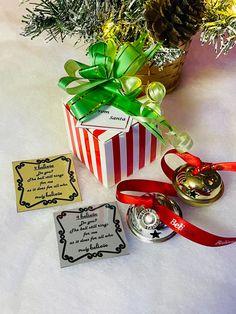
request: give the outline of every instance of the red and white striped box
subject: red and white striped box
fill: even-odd
[[[68,110],[64,106],[65,117],[69,141],[71,149],[75,155],[79,158],[96,177],[105,187],[110,187],[131,175],[136,171],[153,161],[157,158],[157,151],[160,150],[160,145],[156,138],[144,127],[136,121],[131,125],[129,132],[121,132],[90,129],[76,127],[77,120],[72,116]]]

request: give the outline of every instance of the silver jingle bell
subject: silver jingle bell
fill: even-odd
[[[193,175],[194,168],[186,164],[176,169],[173,180],[173,185],[179,197],[188,204],[199,207],[209,205],[219,199],[223,195],[224,189],[224,185],[219,173],[214,170],[208,170],[200,173],[196,175]]]
[[[172,229],[165,225],[161,222],[159,217],[155,210],[151,208],[145,208],[142,206],[137,206],[131,205],[128,209],[126,219],[127,219],[127,223],[130,229],[134,235],[138,237],[142,241],[155,243],[162,242],[168,240],[173,237],[176,233]],[[180,217],[182,217],[182,213],[178,205],[175,201],[171,200],[164,195],[159,193],[151,193],[147,195],[154,195],[159,204],[167,207]]]

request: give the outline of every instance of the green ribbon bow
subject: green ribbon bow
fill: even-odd
[[[148,34],[144,34],[138,40],[133,43],[126,43],[118,50],[114,40],[109,40],[106,42],[98,42],[92,45],[88,49],[88,54],[90,59],[91,65],[87,65],[74,60],[68,60],[65,65],[65,69],[68,75],[59,80],[59,86],[71,95],[75,95],[67,104],[74,115],[80,122],[89,120],[90,116],[101,107],[105,105],[112,105],[134,118],[138,121],[163,143],[165,142],[156,124],[162,124],[170,130],[172,136],[178,136],[171,126],[160,113],[160,104],[165,94],[165,90],[163,85],[159,83],[149,85],[145,99],[136,99],[138,95],[142,92],[142,83],[140,79],[134,76],[158,50],[161,45],[155,45],[144,51],[143,48]],[[79,83],[75,86],[70,88],[71,84]]]

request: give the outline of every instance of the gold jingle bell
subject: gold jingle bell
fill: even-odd
[[[224,185],[219,173],[214,170],[210,170],[199,172],[199,174],[193,174],[194,168],[187,164],[185,164],[176,169],[174,174],[173,181],[173,185],[179,197],[181,198],[188,204],[199,207],[209,205],[219,199],[223,195],[224,189]]]

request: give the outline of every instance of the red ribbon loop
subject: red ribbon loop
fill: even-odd
[[[148,180],[126,180],[119,183],[117,186],[116,196],[118,201],[127,204],[133,204],[139,206],[143,206],[146,208],[153,208],[157,213],[161,221],[177,233],[190,240],[199,244],[211,247],[215,247],[228,245],[236,241],[236,238],[230,238],[218,236],[210,233],[201,229],[190,223],[186,220],[180,217],[168,208],[159,204],[155,198],[151,195],[145,195],[137,196],[132,194],[128,194],[124,192],[141,193],[161,193],[167,195],[176,196],[176,192],[171,184],[156,181]]]
[[[186,162],[186,163],[194,168],[192,173],[194,174],[192,175],[197,175],[202,172],[209,171],[207,170],[226,171],[236,171],[236,162],[226,162],[214,163],[202,162],[200,158],[189,153],[180,153],[174,149],[172,149],[167,152],[166,152],[161,161],[161,166],[164,172],[168,178],[172,181],[172,180],[174,176],[174,170],[171,168],[169,166],[166,162],[165,157],[170,154],[172,154],[176,155]]]
[[[136,196],[133,195],[122,193],[126,191],[132,192],[145,193],[159,192],[164,194],[173,196],[177,196],[177,194],[175,190],[172,185],[172,184],[161,182],[149,180],[126,180],[121,182],[117,185],[117,187],[116,196],[119,201],[128,204],[140,205],[141,203],[144,207],[151,208],[152,208],[154,204],[154,199],[152,195],[148,196],[146,195]]]

